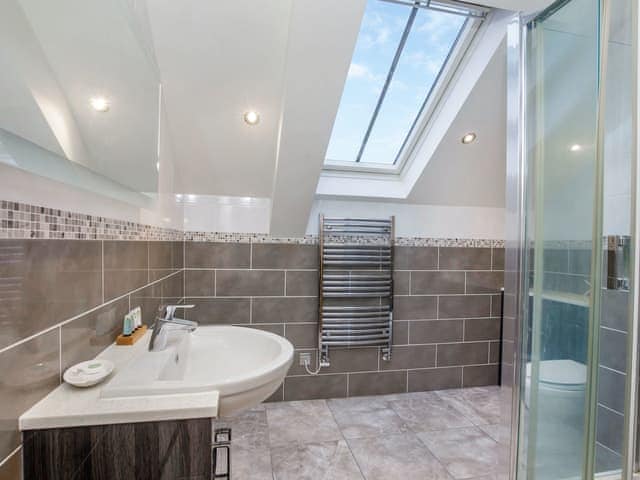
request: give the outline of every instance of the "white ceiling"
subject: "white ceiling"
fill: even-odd
[[[155,50],[161,73],[170,134],[179,168],[176,191],[189,193],[267,197],[271,195],[283,91],[283,83],[292,0],[281,0],[265,2],[241,2],[234,0],[205,1],[201,0],[160,0],[147,2]],[[258,125],[249,128],[243,121],[243,111],[256,109],[262,115]]]
[[[410,203],[439,205],[497,207],[504,206],[505,197],[506,153],[506,46],[502,43],[476,84],[407,198]],[[478,135],[476,141],[467,145],[461,144],[461,137],[468,132],[474,132]]]
[[[143,48],[133,15],[122,3],[97,0],[58,0],[51,2],[36,0],[6,0],[0,3],[0,36],[2,48],[0,63],[3,72],[10,72],[0,83],[0,127],[62,157],[80,164],[138,192],[153,192],[157,190],[157,138],[159,101],[158,92],[159,81],[157,69],[150,54]],[[105,96],[111,101],[111,109],[107,114],[94,111],[90,106],[90,97]]]

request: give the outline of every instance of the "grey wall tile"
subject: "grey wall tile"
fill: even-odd
[[[116,338],[122,331],[124,316],[129,312],[129,299],[125,297],[63,325],[61,329],[62,361],[63,372],[70,366],[80,362],[92,359],[99,353],[114,342]]]
[[[396,296],[394,299],[394,319],[399,320],[408,320],[431,319],[436,318],[437,312],[437,297],[433,296]]]
[[[499,293],[504,284],[504,274],[502,271],[492,272],[479,271],[475,272],[466,272],[466,293],[469,294],[494,293]]]
[[[492,295],[491,298],[491,315],[495,317],[500,317],[502,314],[502,298],[500,294],[496,295]],[[505,300],[506,302],[506,297]]]
[[[323,369],[323,373],[339,373],[363,371],[374,371],[378,370],[378,347],[366,347],[362,348],[340,349],[331,349],[330,353],[331,367]]]
[[[184,303],[196,305],[193,309],[184,311],[185,318],[196,321],[203,325],[212,324],[246,324],[250,323],[250,298],[230,299],[220,298],[202,299],[190,298],[186,297]]]
[[[184,295],[184,271],[179,271],[174,274],[161,281],[159,284],[161,293],[163,299],[170,298],[174,299],[178,298],[182,298]]]
[[[428,391],[455,388],[462,388],[462,367],[451,367],[449,368],[438,368],[423,370],[413,370],[408,372],[408,391],[413,392]]]
[[[318,271],[304,271],[288,270],[286,273],[286,292],[287,296],[318,296]]]
[[[394,320],[392,326],[393,345],[405,345],[409,343],[408,332],[409,334],[409,321],[402,321]]]
[[[598,405],[597,415],[596,438],[597,442],[618,453],[622,453],[624,434],[624,416]]]
[[[456,247],[439,247],[439,270],[490,270],[492,265],[491,258],[491,248],[478,248]]]
[[[464,340],[467,341],[490,340],[498,340],[500,337],[500,319],[496,318],[476,318],[472,319],[466,319],[464,322]]]
[[[450,296],[443,296],[439,297],[438,312],[438,318],[459,318],[482,317],[486,317],[490,316],[491,306],[491,297],[487,295],[454,295]]]
[[[394,291],[394,295],[409,295],[409,284],[410,272],[406,271],[397,271],[393,273]]]
[[[142,317],[143,323],[149,326],[153,324],[158,313],[159,308],[163,301],[161,293],[161,285],[155,284],[143,288],[130,295],[129,298],[131,309],[133,309],[139,306],[142,311]]]
[[[397,370],[435,367],[436,345],[410,345],[408,346],[399,346],[393,347],[390,361],[383,360],[381,354],[380,365],[380,370]]]
[[[569,257],[567,249],[558,249],[546,248],[543,253],[543,263],[544,265],[543,270],[546,272],[552,272],[567,273],[569,266]]]
[[[218,270],[216,273],[216,292],[217,296],[280,296],[284,295],[284,271],[266,270]]]
[[[626,372],[626,348],[627,334],[603,328],[600,328],[600,364],[621,372]]]
[[[362,373],[349,373],[349,396],[378,395],[406,392],[406,381],[407,375],[405,371],[390,371],[386,372]]]
[[[150,241],[148,244],[148,260],[150,269],[163,270],[171,270],[176,268],[173,256],[174,256],[174,242],[168,241]]]
[[[463,320],[435,320],[431,321],[415,321],[409,322],[409,343],[414,344],[419,344],[447,342],[455,342],[463,340]]]
[[[184,286],[186,296],[214,296],[214,290],[215,270],[184,270],[185,281]]]
[[[172,244],[172,250],[173,268],[178,269],[184,268],[185,264],[184,259],[184,253],[185,241],[173,241]]]
[[[23,468],[22,461],[22,451],[19,451],[4,461],[4,462],[0,467],[0,480],[22,480],[22,472]],[[0,459],[1,463],[4,459]]]
[[[411,273],[411,294],[417,295],[426,294],[465,294],[465,272],[433,271],[415,271]]]
[[[627,331],[628,327],[629,301],[629,292],[602,289],[601,325],[622,331]]]
[[[333,374],[331,375],[307,376],[286,377],[284,384],[284,401],[317,399],[334,398],[338,398],[347,396],[347,374]]]
[[[6,351],[0,354],[0,365],[12,367],[0,369],[0,405],[2,405],[2,420],[0,424],[0,459],[3,459],[20,444],[20,434],[18,430],[18,417],[27,410],[59,384],[59,329],[54,329]]]
[[[495,385],[498,383],[499,365],[484,365],[480,366],[463,366],[463,387],[473,387],[491,385]]]
[[[104,241],[104,266],[105,270],[134,270],[147,269],[149,265],[148,262],[148,242],[144,241],[123,241],[115,240],[113,241]]]
[[[250,264],[250,255],[251,245],[246,243],[225,243],[203,242],[186,242],[185,247],[185,266],[188,268],[249,268]]]
[[[313,348],[317,346],[317,324],[287,324],[285,330],[285,337],[293,344],[295,348]]]
[[[279,297],[270,297],[266,298],[254,298],[252,301],[252,323],[316,323],[318,318],[318,299],[313,297],[305,298]]]
[[[261,268],[268,269],[314,269],[318,267],[318,246],[314,245],[282,244],[253,244],[252,249],[252,267],[257,269]]]
[[[624,411],[625,393],[625,386],[626,376],[602,367],[599,367],[598,392],[598,403],[623,414]]]
[[[504,270],[505,262],[505,248],[492,248],[492,270]]]
[[[590,275],[591,267],[591,261],[592,253],[590,249],[569,249],[568,252],[568,272],[575,274]]]
[[[498,363],[499,361],[500,350],[502,342],[498,340],[496,341],[490,342],[489,349],[490,349],[489,358],[489,363]],[[506,354],[509,352],[504,351],[504,355],[505,359],[510,357]],[[509,343],[510,346],[510,342]]]
[[[430,270],[438,268],[438,247],[416,247],[396,246],[394,249],[394,265],[397,270]]]
[[[623,461],[623,457],[605,447],[604,447],[596,442],[595,457],[596,473],[603,473],[618,470],[622,468]]]
[[[245,325],[245,327],[252,328],[276,334],[284,337],[284,324],[251,324],[249,325]]]
[[[149,270],[105,270],[104,275],[104,300],[108,301],[118,297],[138,288],[145,286],[149,281]]]
[[[102,302],[102,246],[100,241],[54,240],[0,240],[0,301],[3,307],[0,311],[0,324],[4,327],[0,347],[4,347],[66,319],[98,305]]]
[[[439,344],[437,347],[437,366],[454,366],[465,365],[486,364],[488,361],[488,343],[480,342],[482,343],[467,343]]]

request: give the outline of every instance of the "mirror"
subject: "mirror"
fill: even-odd
[[[143,205],[158,191],[159,149],[160,81],[144,4],[135,0],[3,0],[0,4],[0,142],[0,162],[49,178],[134,204]]]

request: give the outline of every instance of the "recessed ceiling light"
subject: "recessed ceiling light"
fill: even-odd
[[[251,111],[245,112],[243,116],[245,122],[250,125],[255,125],[259,123],[260,117],[259,113],[255,111]]]
[[[583,147],[581,145],[577,144],[574,144],[570,146],[570,151],[573,152],[577,152],[582,151]]]
[[[461,142],[464,144],[469,144],[475,141],[476,137],[476,134],[472,132],[466,134],[462,137]]]
[[[110,107],[110,103],[108,99],[104,97],[100,96],[101,97],[93,97],[90,99],[90,103],[93,109],[99,112],[106,112],[108,111]]]

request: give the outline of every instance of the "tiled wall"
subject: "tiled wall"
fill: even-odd
[[[395,249],[395,289],[394,346],[391,362],[382,361],[378,347],[331,351],[331,367],[322,370],[319,376],[309,376],[298,363],[298,353],[311,351],[314,365],[317,357],[317,289],[318,273],[317,246],[294,244],[194,242],[185,242],[185,300],[196,305],[195,309],[187,312],[188,317],[203,324],[235,324],[268,330],[287,337],[296,347],[296,357],[281,389],[273,395],[272,400],[287,400],[355,396],[493,384],[497,383],[500,327],[500,289],[503,283],[504,253],[501,247],[421,247],[399,246]]]
[[[70,365],[93,357],[112,342],[121,329],[123,316],[129,309],[141,305],[146,322],[151,321],[161,301],[179,301],[183,296],[183,241],[48,240],[0,239],[0,366],[0,479],[18,479],[20,467],[21,441],[17,426],[17,417],[61,383],[61,372]]]

